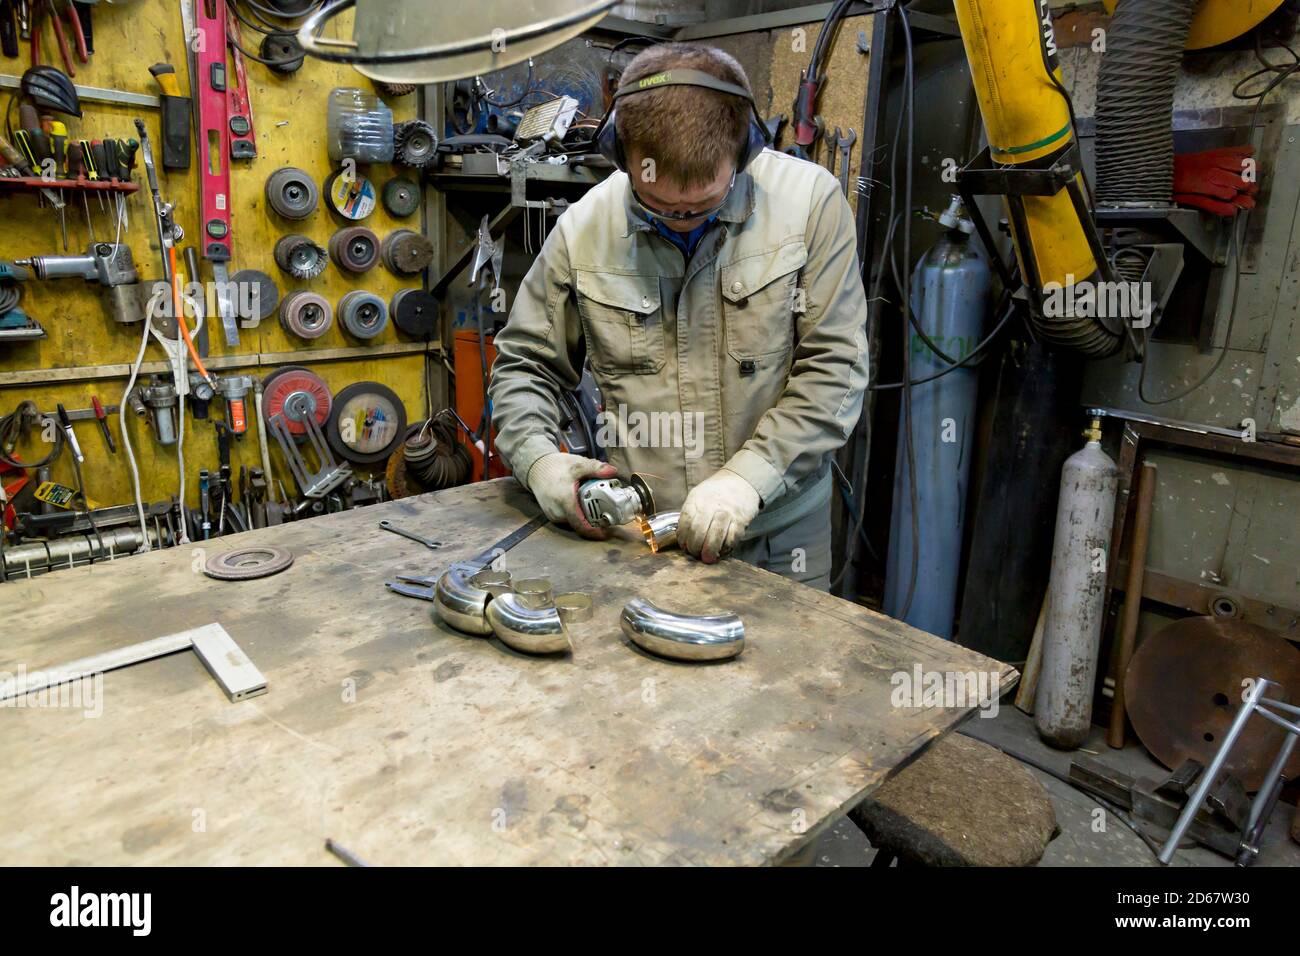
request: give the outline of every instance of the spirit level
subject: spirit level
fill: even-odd
[[[200,166],[201,249],[203,257],[211,262],[219,315],[227,346],[238,346],[240,340],[229,285],[228,263],[231,257],[230,192],[230,131],[228,125],[227,9],[225,0],[195,0],[195,51],[198,86],[194,96],[197,110],[196,136]]]

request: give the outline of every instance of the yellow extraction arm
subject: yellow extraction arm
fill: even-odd
[[[1068,153],[1073,143],[1070,109],[1062,87],[1055,39],[1045,0],[955,0],[956,13],[987,135],[991,162],[997,166],[1043,170]],[[1066,287],[1098,279],[1095,229],[1085,209],[1082,213],[1067,187],[1051,195],[1022,195],[1023,215],[1008,201],[1008,213],[1022,278],[1037,298],[1047,286]],[[1041,330],[1050,343],[1074,347],[1092,355],[1105,355],[1119,347],[1118,337],[1093,322],[1048,322]],[[1073,177],[1080,196],[1085,191],[1081,175]]]

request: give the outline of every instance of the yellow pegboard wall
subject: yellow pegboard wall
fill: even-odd
[[[332,171],[326,147],[327,96],[335,86],[355,86],[373,93],[373,84],[350,67],[308,59],[298,72],[284,77],[249,59],[246,64],[258,152],[254,161],[232,161],[231,198],[233,257],[229,270],[258,269],[274,277],[282,295],[307,287],[335,304],[348,290],[365,289],[388,301],[399,288],[420,286],[420,277],[398,278],[379,265],[358,278],[342,273],[331,263],[321,277],[302,283],[279,271],[271,253],[278,237],[303,232],[323,246],[344,222],[328,211],[324,197],[307,220],[285,221],[265,206],[263,183],[276,169],[289,164],[308,171],[320,187]],[[22,308],[45,327],[48,338],[31,342],[0,342],[0,414],[10,413],[22,399],[33,399],[44,412],[61,402],[70,409],[88,408],[93,393],[105,404],[121,404],[126,375],[105,376],[101,366],[130,365],[138,353],[143,325],[117,325],[101,299],[101,287],[78,279],[30,280],[23,284]],[[240,346],[227,350],[217,320],[210,326],[209,339],[216,374],[236,372],[264,377],[273,370],[265,356],[304,351],[335,355],[347,348],[359,354],[331,360],[295,359],[321,376],[335,392],[352,382],[369,379],[385,383],[402,399],[412,420],[425,416],[425,356],[392,325],[368,344],[349,338],[336,323],[323,337],[307,342],[284,331],[274,314],[254,329],[242,328]],[[179,0],[143,0],[128,5],[97,4],[94,10],[95,51],[88,64],[75,63],[77,85],[157,94],[148,66],[161,61],[174,65],[183,93],[189,90]],[[186,230],[180,249],[198,241],[198,153],[192,142],[190,170],[162,170],[158,110],[83,102],[83,118],[66,117],[70,139],[135,138],[134,118],[143,119],[153,141],[163,199],[174,204],[176,221]],[[35,194],[0,195],[0,260],[64,253],[57,214],[39,207]],[[110,421],[119,452],[111,456],[94,421],[74,426],[86,457],[83,474],[89,496],[104,505],[132,501],[130,477],[115,415]],[[126,200],[129,221],[121,239],[130,246],[142,282],[161,278],[162,268],[143,163],[138,159],[133,178],[142,188]],[[139,465],[142,496],[147,503],[174,495],[178,482],[175,448],[156,445],[148,425],[126,410]],[[197,504],[197,469],[217,467],[218,455],[211,419],[222,417],[221,403],[215,400],[207,423],[187,416],[185,450],[188,503]],[[89,244],[86,216],[79,197],[67,194],[68,253],[83,253]],[[232,467],[261,465],[250,393],[248,434],[232,451]],[[362,223],[382,238],[397,228],[421,229],[421,213],[396,221],[380,207]],[[114,220],[89,197],[96,239],[112,238]],[[380,191],[389,178],[406,172],[398,167],[378,165],[359,169]],[[385,99],[398,121],[416,116],[416,95]],[[18,59],[0,59],[0,72],[19,75],[30,65],[25,40]],[[62,66],[48,20],[43,35],[43,62]],[[67,452],[53,467],[55,480],[74,481]],[[47,453],[39,440],[30,440],[17,450],[28,461]],[[292,484],[272,441],[272,466],[293,493]],[[331,35],[350,36],[349,13],[328,30]],[[256,53],[261,36],[243,29],[243,46]],[[164,360],[162,349],[151,343],[145,361]],[[249,360],[239,368],[224,367],[236,354]],[[212,278],[205,263],[201,263],[203,281]],[[435,355],[433,375],[444,374]]]

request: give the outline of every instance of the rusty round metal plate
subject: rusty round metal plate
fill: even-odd
[[[1243,680],[1264,677],[1281,685],[1282,690],[1267,694],[1294,704],[1300,700],[1300,653],[1281,637],[1245,621],[1198,617],[1174,622],[1143,641],[1132,658],[1125,680],[1125,697],[1128,716],[1139,739],[1162,764],[1173,770],[1189,757],[1207,766],[1220,746],[1242,702]],[[1241,735],[1226,766],[1251,792],[1258,789],[1284,738],[1283,730],[1255,715]],[[1288,764],[1287,777],[1300,773],[1300,752]]]
[[[211,556],[205,563],[204,572],[207,576],[221,580],[246,580],[269,576],[284,570],[293,563],[294,555],[286,549],[272,546],[253,546],[234,550]]]

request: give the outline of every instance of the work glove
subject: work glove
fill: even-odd
[[[1243,176],[1247,168],[1247,161],[1254,155],[1254,147],[1248,144],[1174,156],[1174,201],[1181,205],[1192,206],[1223,217],[1235,216],[1238,209],[1254,209],[1259,188],[1258,181],[1247,181]]]
[[[528,471],[526,485],[536,498],[547,518],[556,523],[564,523],[584,537],[594,539],[604,539],[607,535],[606,529],[595,527],[588,522],[582,512],[577,492],[580,481],[590,478],[615,478],[618,472],[613,465],[581,456],[557,452],[544,455],[536,460]]]
[[[723,468],[691,490],[682,506],[677,532],[677,541],[684,550],[710,564],[729,553],[759,511],[761,500],[756,490],[740,475]]]

